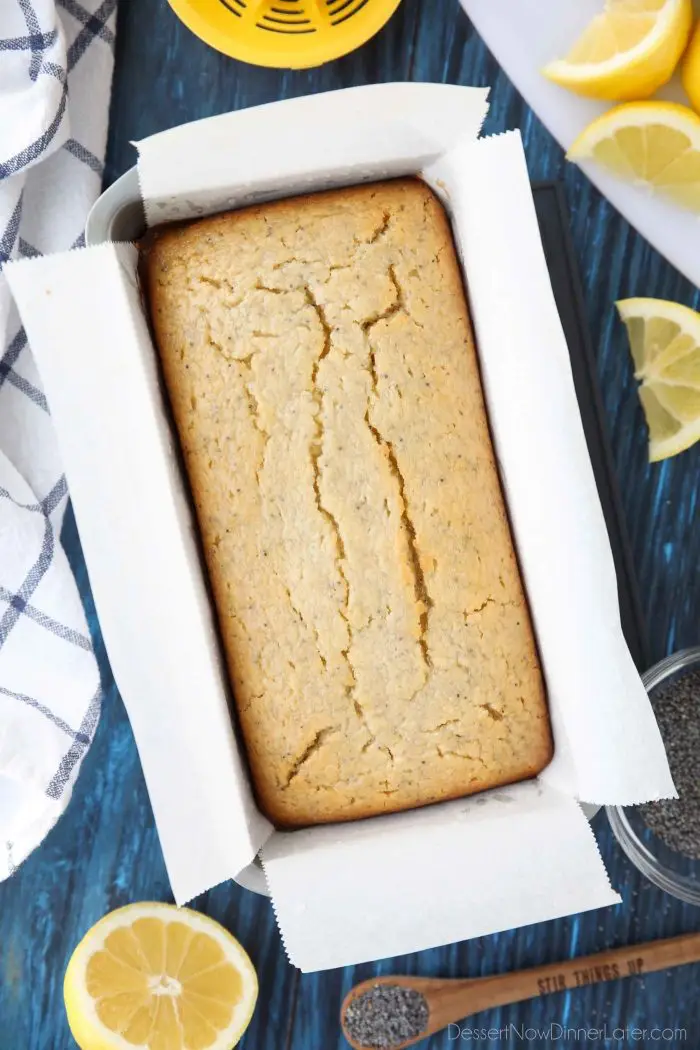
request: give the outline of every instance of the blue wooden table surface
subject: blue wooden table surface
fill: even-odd
[[[135,161],[129,141],[195,118],[291,96],[371,82],[411,79],[492,86],[488,133],[519,127],[523,132],[532,179],[563,180],[599,376],[654,659],[674,649],[700,643],[700,529],[695,524],[700,468],[700,447],[662,465],[648,466],[645,435],[623,333],[613,311],[613,299],[628,295],[659,296],[699,307],[699,293],[667,265],[611,208],[572,165],[512,87],[470,25],[456,0],[405,0],[387,28],[360,51],[317,71],[279,72],[245,66],[210,51],[181,26],[163,0],[120,0],[116,73],[106,177],[109,183]],[[85,930],[108,910],[134,900],[171,898],[136,748],[99,636],[74,525],[69,516],[63,538],[81,580],[102,665],[105,698],[101,723],[68,811],[40,849],[0,889],[0,1050],[66,1050],[73,1047],[62,1005],[62,978],[69,954]],[[250,951],[261,978],[259,1007],[241,1045],[246,1050],[336,1050],[345,1046],[337,1021],[340,1000],[353,982],[376,973],[395,971],[450,975],[483,975],[700,928],[700,911],[666,896],[639,876],[616,845],[602,813],[593,825],[613,883],[625,899],[620,906],[374,964],[302,976],[287,963],[269,902],[228,882],[197,899],[196,906],[226,924]],[[578,1045],[700,1048],[700,965],[561,994],[475,1017],[476,1026],[545,1029],[550,1025],[608,1029],[606,1036]],[[546,1036],[511,1029],[500,1038],[457,1046],[549,1046]],[[424,1044],[432,1050],[455,1045],[444,1033]],[[651,1029],[685,1028],[686,1036]],[[648,1029],[641,1038],[632,1029]]]

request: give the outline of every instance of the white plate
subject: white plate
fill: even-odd
[[[510,79],[555,138],[566,150],[582,129],[610,105],[579,97],[551,83],[539,71],[549,60],[564,56],[586,23],[603,8],[603,0],[460,0],[473,24]],[[625,183],[593,164],[587,163],[582,168],[594,184],[636,229],[695,285],[700,287],[700,217],[651,195],[647,191]],[[659,97],[689,103],[676,76],[673,82],[659,92]],[[640,283],[634,295],[653,295],[655,290]],[[695,0],[696,11],[700,14],[700,0]]]

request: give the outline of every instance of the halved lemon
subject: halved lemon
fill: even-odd
[[[575,162],[594,160],[621,177],[652,192],[658,192],[670,197],[677,203],[696,212],[700,212],[700,117],[687,107],[671,102],[649,101],[623,104],[610,110],[592,122],[573,143],[566,157]]]
[[[700,113],[700,20],[696,26],[683,59],[681,75],[683,85],[693,108]]]
[[[543,74],[556,83],[577,93],[591,97],[618,101],[647,98],[671,77],[688,41],[693,19],[692,0],[606,0],[603,12],[591,21],[566,58],[552,62],[543,69]]]
[[[650,298],[632,298],[616,302],[618,311],[627,328],[636,377],[641,383],[639,393],[649,430],[649,458],[653,463],[684,451],[700,439],[700,314],[678,303]]]
[[[70,1029],[81,1050],[229,1050],[238,1042],[249,1022],[257,998],[258,983],[254,966],[238,941],[214,920],[193,911],[159,903],[138,903],[113,911],[91,928],[72,955],[65,975],[64,996]]]

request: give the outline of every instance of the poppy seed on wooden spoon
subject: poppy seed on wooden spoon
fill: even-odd
[[[421,993],[413,989],[395,985],[377,984],[355,998],[348,1004],[344,1016],[345,1027],[351,1038],[359,1045],[380,1050],[389,1050],[410,1039],[416,1039],[427,1027],[429,1015],[427,1000]]]

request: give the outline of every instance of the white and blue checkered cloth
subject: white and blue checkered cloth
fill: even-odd
[[[93,736],[99,716],[101,682],[79,594],[59,539],[68,496],[49,412],[29,346],[1,269],[10,260],[80,246],[87,211],[100,192],[114,54],[115,0],[0,0],[0,879],[6,878],[44,838],[67,805],[79,767]]]

